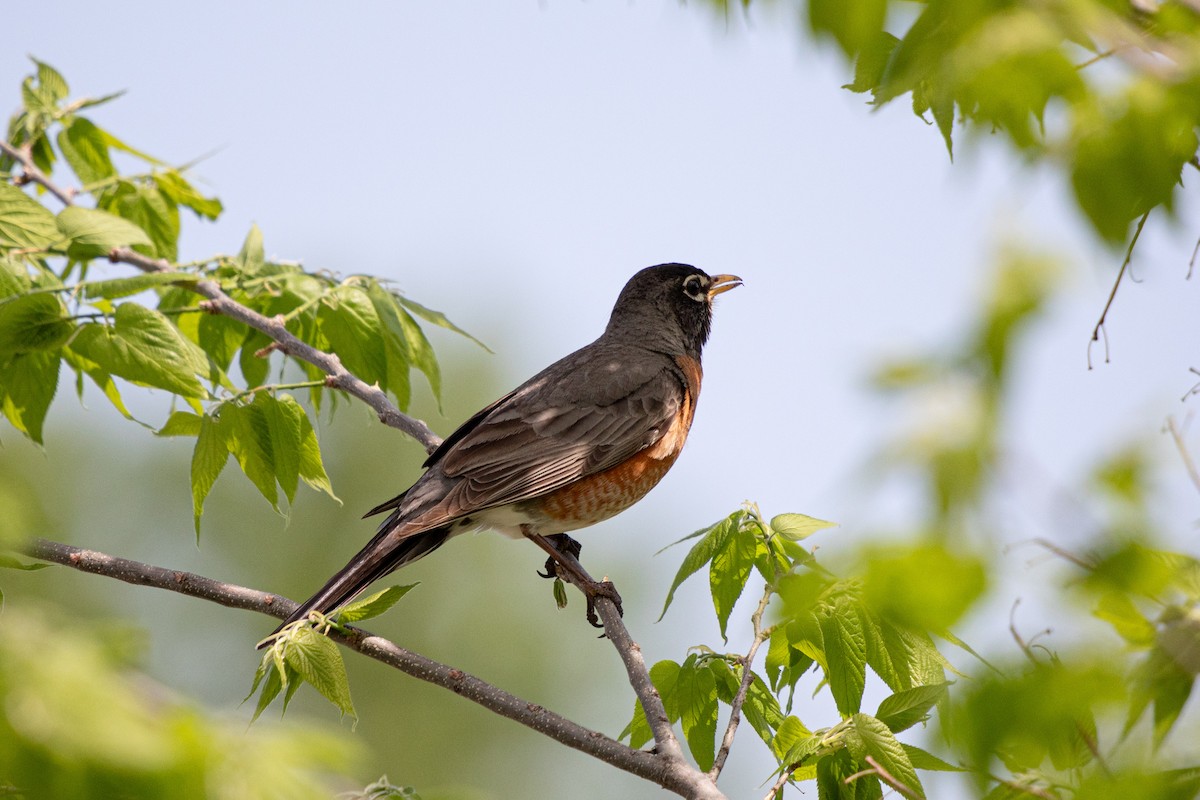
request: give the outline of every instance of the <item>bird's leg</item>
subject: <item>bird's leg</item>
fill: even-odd
[[[555,534],[542,537],[549,542],[561,553],[567,553],[577,560],[581,554],[582,544],[566,534]],[[559,577],[557,573],[558,563],[552,555],[545,563],[545,572],[536,572],[539,576],[548,579],[555,579]]]
[[[590,576],[578,561],[577,556],[581,549],[579,543],[564,534],[545,536],[536,534],[523,525],[522,531],[526,537],[533,541],[548,554],[545,577],[563,577],[578,587],[584,594],[587,600],[587,619],[594,627],[603,628],[595,609],[595,602],[598,597],[603,597],[612,601],[619,614],[623,616],[622,599],[611,581],[597,581]]]

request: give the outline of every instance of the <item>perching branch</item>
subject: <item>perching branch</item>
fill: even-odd
[[[523,700],[466,672],[427,658],[365,631],[343,634],[335,630],[328,634],[342,645],[424,681],[449,690],[489,710],[521,724],[556,741],[651,782],[684,797],[717,800],[725,798],[711,781],[684,761],[676,743],[677,758],[664,753],[636,750],[529,701]],[[254,611],[281,619],[287,617],[298,604],[281,596],[215,580],[192,573],[160,567],[39,538],[27,543],[22,551],[30,557],[138,585],[149,586],[211,601],[228,607]],[[623,634],[631,651],[637,651],[610,600],[600,600],[597,605],[611,638]]]
[[[281,317],[269,318],[237,302],[222,290],[218,282],[209,279],[182,285],[207,299],[199,306],[202,310],[225,315],[265,334],[273,340],[272,348],[285,354],[312,364],[327,375],[326,385],[343,391],[361,400],[373,409],[384,424],[402,431],[420,443],[427,452],[432,452],[442,441],[423,421],[402,413],[378,386],[370,386],[347,370],[336,355],[318,349],[304,342],[289,331]],[[174,271],[174,265],[163,259],[155,259],[124,247],[112,249],[108,256],[111,261],[125,263],[149,273]]]

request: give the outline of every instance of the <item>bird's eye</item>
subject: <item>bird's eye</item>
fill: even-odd
[[[698,275],[691,275],[684,280],[683,287],[685,292],[692,300],[703,301],[707,300],[707,293],[702,276]]]

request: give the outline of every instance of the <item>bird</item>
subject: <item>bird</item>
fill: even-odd
[[[641,499],[661,480],[680,454],[693,420],[702,380],[701,352],[710,335],[714,297],[743,284],[738,275],[709,275],[692,265],[669,263],[648,267],[634,274],[619,294],[604,332],[594,341],[554,363],[468,419],[427,457],[424,473],[406,491],[368,511],[364,518],[390,511],[368,544],[259,645],[264,646],[288,625],[316,611],[327,614],[352,600],[378,579],[433,552],[455,536],[472,530],[491,529],[516,538],[532,538],[551,554],[544,577],[556,577],[555,552],[579,546],[565,534],[611,518]],[[589,593],[589,620],[596,623]]]

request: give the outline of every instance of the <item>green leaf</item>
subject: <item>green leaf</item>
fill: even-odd
[[[273,651],[269,650],[263,656],[256,671],[252,686],[243,703],[250,698],[261,685],[262,690],[251,720],[251,724],[258,719],[283,688],[284,680],[275,662]]]
[[[739,511],[708,528],[696,532],[679,541],[701,536],[700,540],[688,553],[678,571],[669,590],[659,621],[663,618],[672,601],[677,588],[689,577],[711,561],[716,552],[724,546],[726,540],[740,524],[741,518],[745,512]]]
[[[149,289],[176,284],[193,285],[200,280],[197,276],[171,271],[144,273],[122,278],[79,283],[86,299],[104,298],[110,300],[118,299],[138,294]]]
[[[877,39],[883,27],[887,8],[886,0],[857,0],[851,4],[834,0],[810,0],[808,7],[810,26],[814,33],[827,33],[833,36],[847,56],[853,57]]]
[[[396,297],[382,288],[379,284],[372,282],[366,290],[382,326],[388,388],[396,398],[398,407],[405,411],[411,400],[410,359],[405,330],[401,320],[402,311],[397,304]]]
[[[40,562],[27,563],[7,554],[0,553],[0,568],[5,569],[10,569],[22,571],[36,571],[56,565],[53,564]]]
[[[368,384],[377,384],[386,391],[388,387],[387,360],[384,342],[385,338],[378,316],[366,292],[354,287],[342,286],[324,298],[318,307],[317,316],[318,328],[347,369]]]
[[[71,206],[58,213],[57,224],[62,237],[70,240],[66,251],[70,257],[81,260],[104,256],[117,247],[152,244],[145,232],[135,224],[105,211],[77,206]]]
[[[775,516],[768,524],[773,531],[791,541],[800,541],[823,529],[835,527],[836,523],[825,521],[802,514],[786,513]]]
[[[83,389],[82,375],[86,374],[112,404],[126,419],[133,420],[134,418],[125,405],[117,387],[111,375],[97,364],[70,348],[64,348],[61,352],[63,359],[77,374],[77,393],[82,401]]]
[[[681,669],[679,664],[669,660],[664,660],[656,663],[649,671],[650,678],[660,696],[669,721],[673,723],[680,718],[676,691],[676,684]],[[635,700],[635,707],[631,721],[620,735],[620,739],[629,736],[631,748],[639,749],[652,739],[653,735],[640,702]]]
[[[108,151],[108,145],[101,130],[86,118],[76,117],[61,130],[57,138],[58,145],[64,157],[79,180],[84,185],[96,183],[114,176],[116,171]]]
[[[789,761],[788,757],[794,755],[794,751],[806,741],[816,739],[819,743],[819,737],[814,737],[812,733],[802,722],[799,718],[789,715],[781,722],[773,739],[771,745],[775,755],[785,767],[800,759]]]
[[[693,654],[681,665],[676,681],[676,695],[682,729],[693,757],[702,771],[711,769],[715,756],[715,736],[718,713],[715,677],[707,668],[697,666],[697,656]]]
[[[339,624],[346,624],[376,617],[384,613],[397,603],[402,597],[419,584],[415,583],[408,585],[395,585],[364,599],[356,601],[341,608],[337,613]]]
[[[859,711],[865,686],[866,642],[860,619],[853,606],[848,602],[840,602],[820,616],[820,628],[823,635],[827,674],[831,692],[839,711],[846,717]]]
[[[469,339],[487,352],[493,353],[487,345],[453,323],[441,312],[430,309],[402,295],[396,295],[399,302],[416,316],[436,326],[450,330]]]
[[[858,713],[853,716],[854,729],[862,739],[867,754],[871,756],[889,773],[898,781],[918,796],[924,796],[924,791],[908,754],[885,724],[880,720],[865,714]]]
[[[964,768],[953,765],[918,747],[902,743],[901,746],[915,769],[929,771],[964,772]]]
[[[323,466],[318,439],[306,413],[290,395],[283,394],[278,398],[279,402],[287,408],[288,413],[298,417],[300,425],[299,467],[299,477],[312,488],[323,492],[340,504],[340,499],[334,494],[330,481]]]
[[[47,63],[32,58],[37,67],[37,76],[40,89],[51,99],[56,102],[67,98],[69,91],[67,82],[59,72]]]
[[[856,93],[863,93],[874,90],[881,84],[886,66],[891,55],[900,40],[886,31],[880,31],[877,35],[868,41],[859,53],[855,63],[854,81],[841,87]]]
[[[227,441],[229,428],[222,421],[206,414],[201,419],[191,464],[191,483],[193,500],[194,522],[197,538],[204,503],[207,496],[226,463],[229,453]]]
[[[290,505],[293,501],[299,480],[299,467],[302,430],[301,419],[307,415],[297,403],[284,404],[266,392],[258,392],[251,406],[261,414],[266,426],[274,474]]]
[[[178,241],[180,233],[180,222],[178,208],[172,200],[152,185],[122,181],[115,191],[105,196],[103,207],[114,214],[133,223],[149,236],[148,246],[138,245],[147,255],[174,261],[178,258]]]
[[[86,324],[80,327],[70,347],[111,374],[142,384],[161,388],[185,397],[204,398],[206,393],[196,376],[208,373],[208,363],[203,353],[160,313],[131,302],[126,302],[117,307],[114,326]]]
[[[237,460],[243,471],[278,514],[279,510],[273,446],[269,424],[260,406],[228,403],[221,409],[221,423],[226,432],[225,441],[229,451]]]
[[[399,322],[403,330],[406,360],[426,376],[434,396],[440,404],[441,396],[441,382],[440,369],[432,347],[418,323],[402,309],[397,308]]]
[[[976,556],[955,554],[939,543],[926,542],[918,544],[878,548],[871,554],[864,581],[866,604],[882,616],[919,630],[948,630],[983,593],[986,587],[987,570]],[[952,575],[955,580],[931,580],[929,576]]]
[[[0,248],[13,248],[46,249],[62,238],[53,213],[21,190],[7,183],[0,182]]]
[[[1115,591],[1109,591],[1102,595],[1093,613],[1096,617],[1109,623],[1126,642],[1137,647],[1149,647],[1154,643],[1156,636],[1155,627],[1136,607],[1127,594]]]
[[[753,566],[759,542],[754,533],[746,527],[738,525],[725,539],[724,543],[712,556],[709,573],[711,594],[722,638],[727,641],[726,631],[728,620],[733,608],[743,591]]]
[[[169,417],[167,421],[155,434],[164,437],[189,436],[199,436],[203,423],[203,417],[190,412],[174,411]]]
[[[260,272],[265,262],[264,248],[262,232],[255,223],[251,228],[235,261],[237,267],[245,276],[252,276]]]
[[[37,351],[55,350],[62,346],[74,331],[75,327],[66,313],[66,308],[57,296],[46,293],[19,296],[0,304],[0,360],[8,355]]]
[[[203,197],[177,170],[167,170],[154,173],[154,180],[159,190],[177,205],[191,209],[197,216],[215,221],[223,210],[223,206],[220,199]]]
[[[223,371],[229,371],[233,358],[246,339],[246,325],[223,314],[212,314],[204,313],[197,315],[195,340],[213,363]],[[254,382],[249,375],[242,375],[252,386],[260,385],[262,381]],[[252,359],[265,365],[266,359]]]
[[[932,685],[920,686],[898,692],[884,699],[879,706],[875,716],[887,726],[893,733],[899,733],[926,719],[931,708],[945,697],[949,686],[948,682]]]
[[[0,367],[0,407],[11,424],[38,444],[42,444],[43,423],[57,388],[60,364],[59,353],[39,351],[15,355]]]

